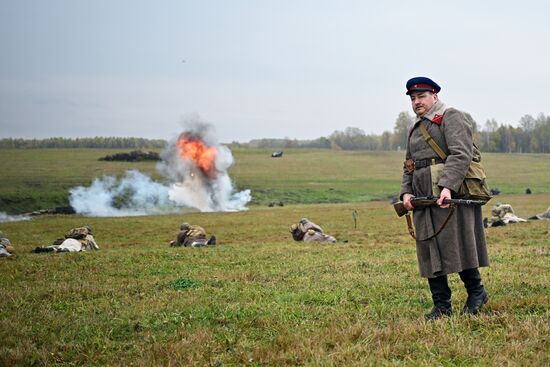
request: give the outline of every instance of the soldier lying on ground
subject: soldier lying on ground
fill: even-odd
[[[67,232],[64,238],[57,238],[51,246],[36,247],[32,252],[38,253],[45,252],[77,252],[89,250],[100,250],[92,234],[92,229],[88,226],[84,226],[82,227],[74,228]]]
[[[537,214],[533,216],[528,218],[528,219],[533,220],[550,220],[550,206],[545,212]]]
[[[492,217],[491,220],[487,224],[488,227],[493,227],[502,226],[511,223],[527,222],[528,221],[515,215],[513,208],[510,204],[504,204],[498,203],[491,209],[491,213]]]
[[[188,247],[200,247],[208,245],[216,245],[216,238],[213,234],[207,241],[206,231],[201,227],[197,225],[191,225],[187,223],[183,223],[180,228],[181,230],[177,236],[176,240],[171,241],[170,244],[171,247],[177,247],[181,246]]]
[[[9,240],[4,235],[0,230],[0,257],[9,257],[13,255],[14,255],[14,249]]]
[[[331,243],[335,243],[338,241],[332,236],[328,235],[324,233],[321,227],[305,218],[302,218],[297,224],[293,224],[290,228],[290,232],[292,236],[295,241],[314,242]]]

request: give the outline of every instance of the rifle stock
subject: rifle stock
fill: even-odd
[[[398,201],[393,204],[395,210],[398,216],[400,217],[406,214],[407,214],[408,210],[405,207],[403,202],[402,201]]]
[[[415,209],[420,209],[425,208],[431,206],[436,206],[438,198],[430,197],[420,197],[411,199],[411,203]],[[460,199],[445,199],[444,202],[445,204],[466,205],[484,205],[485,201],[480,200]],[[405,207],[402,201],[395,202],[393,205],[396,212],[399,217],[405,215],[409,212]]]

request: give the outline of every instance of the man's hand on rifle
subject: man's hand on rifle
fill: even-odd
[[[411,201],[414,197],[414,195],[407,193],[406,192],[403,196],[403,205],[408,211],[413,210],[414,206],[412,205]]]
[[[445,204],[443,203],[445,199],[451,199],[451,193],[450,189],[446,188],[443,188],[440,195],[439,199],[437,201],[437,205],[438,205],[442,208],[447,208],[451,205],[449,203]]]

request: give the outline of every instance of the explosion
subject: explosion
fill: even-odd
[[[210,178],[214,178],[215,174],[215,161],[217,150],[214,146],[208,146],[198,137],[191,136],[186,133],[180,134],[180,136],[176,144],[179,149],[181,158],[185,160],[191,160],[204,174]]]
[[[88,215],[105,216],[120,216],[154,214],[177,212],[184,208],[194,208],[204,212],[219,211],[232,211],[247,210],[246,205],[251,199],[250,190],[234,192],[232,183],[227,171],[233,163],[233,157],[230,150],[225,146],[218,144],[212,135],[211,126],[201,122],[187,123],[185,131],[171,141],[160,155],[161,159],[156,168],[161,175],[168,179],[169,183],[154,182],[151,178],[137,171],[128,171],[121,180],[112,177],[96,178],[90,187],[78,187],[71,190],[70,203],[77,213]]]

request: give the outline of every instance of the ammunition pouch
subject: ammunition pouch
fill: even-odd
[[[411,159],[406,159],[408,160],[404,161],[404,166],[411,175],[414,171],[414,161]]]

